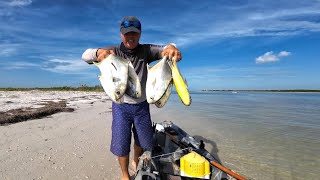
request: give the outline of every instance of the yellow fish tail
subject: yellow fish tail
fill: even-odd
[[[177,64],[175,60],[172,60],[172,64],[169,63],[170,66],[172,70],[172,75],[174,84],[177,92],[181,100],[184,105],[189,106],[191,103],[191,97],[188,90],[186,83],[181,74],[179,71]]]

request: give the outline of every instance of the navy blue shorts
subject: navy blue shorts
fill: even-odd
[[[153,131],[150,113],[149,105],[147,101],[136,104],[129,104],[125,103],[121,104],[112,103],[112,113],[113,117],[112,126],[112,135],[111,146],[110,148],[111,152],[117,156],[125,156],[129,154],[130,150],[132,131],[134,136],[135,144],[141,147],[145,150],[151,150],[153,145]]]

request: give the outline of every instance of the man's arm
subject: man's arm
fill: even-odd
[[[93,64],[93,62],[98,62],[106,58],[111,54],[115,54],[112,48],[108,47],[110,48],[100,48],[94,49],[90,48],[85,51],[82,55],[82,59],[88,63],[89,64]]]
[[[93,62],[98,61],[97,58],[96,54],[98,50],[99,49],[94,49],[90,48],[86,50],[82,55],[82,59],[88,63],[89,64],[93,64]]]

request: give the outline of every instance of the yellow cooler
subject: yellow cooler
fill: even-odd
[[[205,158],[193,151],[189,153],[180,158],[180,174],[181,176],[197,178],[208,179],[210,178],[210,165],[208,161]]]

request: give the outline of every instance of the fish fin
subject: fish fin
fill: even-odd
[[[171,60],[167,60],[168,63],[171,69],[176,68],[178,69],[176,61],[173,59]]]
[[[133,68],[134,70],[133,63],[132,65],[131,61],[128,60],[128,66]]]
[[[167,62],[171,69],[173,68],[173,64],[171,60],[167,60]]]
[[[121,81],[121,79],[117,77],[113,77],[112,80],[112,82],[116,82]]]
[[[93,61],[93,64],[97,66],[99,66],[100,65],[102,61],[99,62]]]
[[[165,59],[163,60],[166,61],[169,59],[167,58],[169,57],[165,56],[161,59]]]

